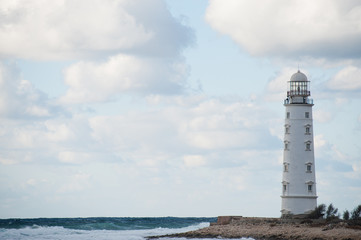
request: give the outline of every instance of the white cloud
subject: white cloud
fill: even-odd
[[[325,140],[323,135],[321,133],[320,135],[316,135],[314,138],[314,144],[316,149],[320,149],[320,148],[324,147],[327,143],[327,141]],[[316,150],[317,153],[318,150]]]
[[[33,179],[30,179],[26,181],[26,184],[31,186],[35,186],[37,184],[37,180]]]
[[[89,123],[92,130],[92,137],[102,149],[107,149],[113,154],[117,155],[121,159],[128,159],[142,165],[153,165],[160,162],[165,159],[164,154],[177,155],[182,148],[178,138],[177,129],[166,115],[164,111],[152,111],[148,112],[133,112],[125,115],[111,116],[97,116],[89,119]],[[160,160],[155,162],[156,158]]]
[[[99,151],[95,142],[90,136],[91,132],[88,123],[88,118],[84,116],[82,117],[76,115],[55,119],[31,119],[28,121],[24,119],[17,120],[9,119],[2,119],[3,126],[0,127],[0,144],[5,150],[0,152],[0,163],[5,164],[20,164],[26,162],[33,164],[47,162],[50,164],[68,163],[79,164],[96,160],[101,159],[100,155],[106,156],[109,161],[113,160],[106,151]]]
[[[66,124],[62,122],[63,123],[59,123],[52,121],[47,121],[43,124],[46,126],[47,131],[46,135],[47,139],[53,142],[62,141],[68,141],[76,137],[72,129]]]
[[[78,1],[62,0],[57,0],[49,2],[42,0],[3,1],[0,7],[0,57],[11,58],[22,58],[34,60],[72,60],[79,61],[64,70],[64,81],[69,88],[60,103],[91,103],[113,100],[121,93],[155,94],[168,94],[181,93],[185,88],[189,70],[181,55],[181,51],[186,47],[192,44],[194,40],[193,31],[171,15],[164,0],[103,0]],[[23,111],[29,114],[41,117],[48,117],[52,114],[45,106],[33,105]],[[29,88],[30,82],[22,80],[23,88]],[[0,110],[9,106],[0,102]]]
[[[67,183],[63,184],[58,190],[59,193],[76,192],[82,191],[85,189],[90,187],[90,183],[91,175],[86,173],[81,172],[74,175],[69,178]]]
[[[27,163],[34,172],[23,175],[24,180],[33,179],[39,182],[41,178],[52,179],[46,185],[37,187],[37,195],[58,201],[60,209],[75,198],[88,199],[103,203],[105,196],[109,201],[106,214],[120,214],[121,210],[111,212],[115,205],[134,206],[133,210],[127,210],[127,214],[143,214],[138,208],[144,208],[144,202],[136,202],[132,196],[150,195],[147,206],[159,207],[163,204],[169,204],[168,208],[159,214],[182,214],[174,206],[178,196],[168,196],[167,192],[171,187],[178,194],[189,194],[188,202],[204,213],[213,204],[220,201],[237,206],[243,194],[257,195],[257,191],[270,191],[267,195],[271,197],[280,188],[282,147],[282,140],[271,136],[268,129],[274,126],[277,117],[258,103],[242,102],[195,96],[152,96],[150,101],[141,110],[135,109],[118,114],[103,116],[76,116],[65,118],[30,121],[20,128],[18,132],[0,129],[0,144],[7,149],[13,149],[15,145],[19,153],[1,152],[2,168],[15,175],[19,175],[19,169],[24,167],[21,162],[25,152],[29,153],[33,162]],[[349,165],[353,167],[355,177],[359,171],[359,167],[355,161],[348,164],[341,152],[333,148],[324,134],[320,133],[315,139],[317,166],[321,171],[325,168],[335,169],[340,166],[347,170]],[[11,134],[22,133],[37,142],[35,146],[22,144],[20,140]],[[60,214],[79,214],[79,207],[85,209],[98,205],[88,201],[86,206],[74,204],[72,209]],[[255,215],[262,215],[262,212],[249,211],[245,214],[241,208],[242,214]],[[97,208],[98,214],[104,214],[104,208]],[[211,203],[204,205],[204,199],[212,199]],[[278,193],[274,200],[276,206],[279,200]],[[45,174],[41,168],[52,169]],[[199,136],[205,143],[200,144],[197,140]],[[241,138],[243,132],[252,135]],[[113,192],[115,188],[124,189],[120,192]],[[323,173],[317,180],[323,182]],[[272,214],[278,215],[277,206]],[[187,214],[199,214],[188,210]],[[18,198],[16,203],[24,203]],[[37,199],[33,196],[29,195],[32,200]],[[216,211],[226,210],[221,207]],[[156,213],[149,210],[148,214]]]
[[[357,90],[361,90],[361,78],[360,80],[361,72],[361,68],[359,68],[355,66],[347,66],[338,72],[328,83],[328,87],[333,90],[348,91]]]
[[[333,114],[331,112],[324,110],[315,110],[313,114],[314,120],[321,123],[325,123],[330,122],[333,118]]]
[[[279,72],[278,72],[276,76],[268,82],[266,90],[266,97],[265,95],[266,100],[277,101],[279,102],[283,99],[285,99],[287,95],[287,91],[288,81],[290,81],[291,76],[296,72],[294,68],[284,68]]]
[[[157,97],[153,95],[151,104],[145,103],[141,110],[135,109],[112,115],[78,115],[28,121],[17,127],[18,131],[0,128],[0,145],[9,150],[0,152],[2,159],[13,159],[17,162],[2,162],[1,169],[11,175],[0,186],[1,192],[14,176],[21,176],[23,183],[30,179],[34,179],[39,183],[42,178],[50,179],[46,184],[36,184],[33,189],[18,190],[18,179],[10,185],[15,191],[28,196],[30,201],[35,202],[38,198],[45,199],[41,204],[52,209],[48,214],[70,215],[79,214],[86,214],[89,208],[95,207],[93,214],[127,214],[131,215],[142,214],[170,214],[177,215],[184,214],[199,215],[206,214],[209,207],[219,201],[228,199],[229,194],[237,194],[242,191],[249,191],[250,184],[261,186],[257,176],[249,173],[266,167],[268,171],[274,171],[280,151],[266,139],[273,139],[268,132],[268,111],[248,102],[227,101],[203,96],[163,96]],[[180,196],[185,194],[190,196],[186,201],[197,208],[196,212],[174,207],[184,200]],[[203,139],[211,135],[216,135],[208,142],[216,148],[209,148],[197,143],[194,138],[199,136]],[[19,132],[31,139],[26,146],[17,136]],[[13,202],[24,207],[29,205],[17,197]],[[244,132],[251,134],[252,140],[238,137]],[[26,152],[31,158],[31,162],[22,163]],[[72,201],[75,199],[91,199],[84,204]],[[128,208],[114,211],[114,207],[120,204]],[[55,202],[64,213],[52,208]],[[147,202],[137,200],[149,194]],[[177,196],[167,194],[169,189],[173,189]],[[204,206],[204,199],[213,199],[208,205]],[[99,203],[103,203],[107,199],[106,207],[99,207]],[[10,198],[5,197],[0,199],[2,203]],[[163,204],[168,204],[166,208],[159,209]],[[64,209],[70,202],[72,207]],[[16,147],[16,153],[9,152]],[[9,127],[10,121],[3,123]],[[115,188],[123,191],[114,192]],[[85,209],[83,213],[78,209]],[[10,212],[3,210],[3,214]]]
[[[146,94],[170,94],[179,93],[183,91],[185,87],[185,80],[188,75],[188,70],[186,66],[183,62],[153,58],[139,58],[128,55],[119,54],[109,58],[108,61],[102,63],[94,62],[79,62],[65,69],[65,82],[69,87],[66,95],[61,98],[60,102],[71,103],[100,102],[109,100],[121,93],[128,92],[134,92]]]
[[[206,159],[201,155],[186,155],[188,156],[184,156],[183,160],[186,167],[197,167],[202,166],[206,164]]]
[[[351,176],[354,177],[358,176],[356,177],[361,180],[360,178],[361,174],[360,175],[361,171],[361,163],[359,161],[355,161],[352,165],[352,167],[355,173],[359,173],[355,176]]]
[[[1,2],[0,11],[0,51],[2,56],[13,56],[19,58],[25,58],[45,60],[50,59],[74,59],[103,55],[116,52],[133,52],[142,51],[142,54],[150,54],[158,56],[168,56],[177,54],[180,48],[190,43],[192,34],[190,30],[178,22],[170,15],[164,2],[160,0],[119,0],[115,1],[107,0],[82,0],[78,1],[62,0],[47,1],[43,0],[34,0],[30,1],[22,0],[6,0]]]
[[[0,163],[4,165],[12,165],[17,163],[17,161],[16,160],[4,158],[0,157]]]
[[[361,46],[358,44],[361,40],[361,30],[360,26],[361,18],[361,6],[359,1],[353,0],[345,2],[341,2],[336,0],[305,1],[299,0],[290,1],[286,0],[270,1],[265,1],[229,0],[225,1],[219,0],[211,0],[206,13],[206,19],[214,29],[224,34],[230,35],[232,39],[251,54],[262,56],[268,55],[279,56],[294,56],[299,57],[303,56],[324,57],[359,57],[361,52]]]
[[[19,70],[14,63],[4,63],[0,61],[0,117],[18,118],[31,117],[38,118],[49,117],[58,111],[60,108],[52,104],[45,94],[37,89],[28,81],[22,78]]]
[[[60,162],[67,163],[78,164],[87,162],[88,160],[92,158],[91,154],[86,152],[81,152],[67,151],[63,151],[58,154],[58,160],[59,158]]]
[[[0,33],[1,39],[1,51],[5,55],[28,58],[41,59],[50,59],[67,58],[71,56],[87,54],[87,51],[107,51],[121,48],[126,49],[142,44],[150,38],[152,34],[146,31],[142,25],[137,23],[135,18],[125,11],[123,4],[127,1],[120,1],[111,3],[110,1],[50,1],[37,0],[39,1],[17,1],[12,4],[3,5],[2,9],[3,29]]]
[[[26,109],[26,113],[28,113],[30,115],[41,117],[48,117],[52,114],[50,114],[48,109],[44,107],[36,106],[31,106]]]
[[[188,143],[193,146],[198,148],[210,150],[215,150],[231,148],[241,148],[254,146],[258,140],[253,132],[245,131],[230,132],[224,131],[219,131],[216,130],[212,131],[206,131],[188,132],[186,138]]]
[[[335,103],[337,107],[341,107],[347,104],[348,102],[349,104],[349,99],[342,97],[339,97],[335,98]]]
[[[174,159],[178,162],[184,160],[183,156],[202,156],[207,160],[210,153],[216,154],[218,157],[213,156],[214,161],[224,153],[222,157],[224,164],[229,165],[223,158],[232,159],[234,150],[245,149],[262,149],[263,147],[267,150],[276,148],[274,144],[267,144],[267,139],[277,139],[269,133],[268,112],[256,106],[250,106],[246,103],[233,102],[229,103],[214,99],[200,99],[195,103],[191,104],[187,103],[189,97],[183,97],[183,102],[177,97],[167,97],[174,100],[170,105],[152,108],[148,105],[147,111],[132,111],[123,115],[107,116],[97,116],[89,118],[89,123],[92,129],[92,137],[98,144],[102,148],[108,149],[114,154],[124,161],[132,159],[142,166],[162,166],[166,164],[176,164],[169,159]],[[185,164],[191,164],[189,158]],[[197,163],[203,162],[197,159]]]

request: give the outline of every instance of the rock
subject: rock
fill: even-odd
[[[209,227],[189,232],[163,236],[153,237],[152,238],[170,237],[187,238],[235,238],[250,237],[256,239],[282,240],[286,239],[291,240],[340,240],[360,240],[361,233],[361,229],[352,229],[346,224],[329,224],[327,225],[323,222],[315,222],[312,224],[304,222],[302,223],[303,220],[267,218],[248,218],[240,217],[224,216],[219,218],[216,224]]]

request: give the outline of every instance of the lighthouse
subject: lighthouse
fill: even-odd
[[[288,86],[287,97],[284,101],[285,111],[283,165],[282,190],[282,201],[281,212],[283,217],[300,215],[301,216],[309,213],[317,207],[317,202],[314,151],[313,126],[312,113],[313,101],[310,97],[310,83],[305,74],[299,71],[293,74],[288,82]]]

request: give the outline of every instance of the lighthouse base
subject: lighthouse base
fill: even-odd
[[[306,215],[313,211],[317,206],[317,196],[281,196],[282,198],[282,205],[281,209],[282,216],[287,215],[293,216],[300,215]]]

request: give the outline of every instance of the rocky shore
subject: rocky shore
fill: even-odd
[[[255,239],[278,240],[291,240],[295,239],[300,240],[361,240],[361,225],[354,225],[340,221],[327,222],[324,220],[286,219],[274,218],[257,218],[239,217],[225,216],[223,217],[218,217],[217,223],[212,223],[209,227],[190,232],[161,236],[149,237],[154,239],[164,237],[203,238],[235,238],[250,237]]]

